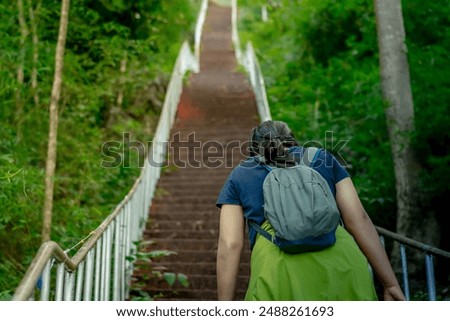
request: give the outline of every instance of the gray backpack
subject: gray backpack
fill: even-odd
[[[269,172],[263,183],[264,205],[265,217],[274,229],[275,235],[273,236],[253,222],[249,223],[256,231],[279,247],[283,251],[290,254],[296,254],[304,252],[321,250],[334,244],[336,240],[335,231],[340,222],[340,214],[334,197],[325,179],[315,170],[309,166],[316,160],[320,150],[311,146],[305,150],[300,163],[292,167],[270,167],[261,163]]]

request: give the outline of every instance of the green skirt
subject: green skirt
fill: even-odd
[[[350,234],[343,228],[339,226],[336,233],[337,241],[332,247],[319,251],[292,255],[282,252],[277,246],[258,234],[251,258],[251,275],[245,300],[278,301],[298,301],[307,300],[311,301],[340,300],[352,301],[361,300],[377,300],[372,277],[367,260],[360,250]],[[274,234],[270,225],[266,222],[261,226],[270,233]]]

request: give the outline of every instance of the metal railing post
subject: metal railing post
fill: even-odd
[[[92,248],[89,252],[87,256],[86,263],[86,272],[84,280],[84,287],[83,300],[86,301],[91,301],[92,299],[92,293],[94,270],[94,263],[96,248]]]
[[[57,270],[56,283],[55,301],[62,301],[63,299],[64,281],[64,277],[65,271],[64,264],[58,264]]]
[[[49,260],[48,261],[41,276],[41,293],[40,300],[44,301],[48,301],[50,297],[50,293],[51,273],[51,268],[53,259]]]
[[[67,271],[65,271],[64,274],[64,301],[73,301],[74,294],[75,278],[75,274]]]
[[[100,279],[101,272],[101,268],[102,248],[102,238],[100,238],[97,243],[96,247],[95,256],[95,267],[94,288],[94,301],[99,301],[101,298],[100,290],[101,284],[101,277]]]
[[[106,250],[107,248],[105,259],[105,273],[104,277],[105,281],[104,286],[105,284],[104,291],[104,301],[109,301],[110,299],[110,292],[111,286],[110,288],[111,280],[111,260],[112,240],[112,236],[114,229],[114,220],[108,227],[106,231]]]
[[[405,247],[402,243],[400,246],[400,251],[402,270],[403,286],[403,290],[406,298],[409,302],[410,298],[409,284],[408,273],[407,264],[406,251]]]
[[[121,254],[120,249],[120,228],[121,230],[120,221],[120,217],[116,220],[115,228],[114,251],[114,260],[113,283],[113,301],[118,301],[121,299],[120,296],[120,274],[121,272],[119,266],[120,268],[120,258]]]
[[[83,287],[84,275],[85,265],[85,261],[81,262],[77,270],[76,290],[75,291],[75,301],[81,301],[82,299]]]
[[[122,209],[123,215],[120,216],[121,238],[120,248],[122,252],[122,254],[120,258],[120,262],[121,280],[122,278],[121,287],[121,292],[120,294],[121,300],[125,300],[127,297],[127,292],[126,294],[127,286],[127,280],[128,282],[126,267],[126,256],[128,252],[127,252],[126,248],[127,230],[125,223],[126,221],[125,209]]]
[[[429,301],[436,301],[436,296],[435,277],[434,273],[433,256],[430,254],[426,253],[425,255],[426,275],[427,284],[428,294]]]

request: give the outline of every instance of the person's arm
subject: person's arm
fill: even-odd
[[[336,184],[336,200],[343,220],[346,228],[353,237],[360,248],[367,258],[375,273],[384,288],[384,300],[405,300],[405,298],[394,273],[386,253],[382,245],[378,234],[370,218],[364,208],[358,196],[355,188],[351,179],[347,177]]]
[[[234,298],[236,283],[241,255],[244,242],[244,219],[242,207],[238,205],[230,205],[224,204],[221,209],[220,216],[220,226],[217,256],[217,276],[218,298],[220,300],[233,300]]]

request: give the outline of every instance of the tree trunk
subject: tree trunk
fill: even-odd
[[[423,212],[420,206],[420,195],[418,177],[421,168],[415,156],[411,143],[411,134],[414,130],[414,108],[410,80],[409,67],[406,54],[405,34],[401,4],[401,0],[374,0],[378,34],[381,82],[383,97],[387,104],[386,113],[388,132],[391,144],[391,150],[393,159],[396,183],[397,211],[397,232],[401,234],[429,244],[436,244],[439,238],[437,224],[433,215]],[[414,266],[409,269],[414,273]],[[397,257],[397,250],[394,255]]]
[[[24,13],[24,8],[22,0],[17,0],[18,16],[19,25],[20,31],[20,39],[19,56],[17,70],[17,85],[15,101],[16,103],[16,113],[17,135],[17,139],[21,141],[22,133],[22,126],[24,110],[24,104],[21,92],[23,88],[24,80],[25,47],[26,39],[29,33],[28,29],[26,25]]]
[[[122,108],[123,102],[123,94],[124,88],[123,88],[125,80],[125,76],[124,76],[127,70],[127,58],[126,54],[125,54],[123,59],[121,59],[120,64],[120,74],[119,91],[117,99],[117,106],[120,108]]]
[[[124,91],[125,75],[127,68],[127,57],[125,52],[124,56],[120,62],[120,70],[119,68],[120,73],[119,80],[117,86],[117,92],[116,104],[110,107],[108,118],[106,125],[107,130],[109,131],[115,123],[119,117],[122,112],[123,108]]]
[[[45,195],[43,215],[42,242],[50,240],[51,236],[51,228],[53,203],[54,181],[56,163],[57,149],[58,108],[58,104],[61,90],[63,65],[64,52],[67,33],[68,19],[70,0],[62,0],[61,14],[58,38],[55,57],[55,66],[54,79],[52,88],[50,105],[49,110],[50,114],[48,146],[46,164],[45,187]]]
[[[37,67],[39,55],[39,40],[37,30],[37,23],[35,13],[39,11],[40,5],[40,1],[35,10],[33,9],[32,0],[27,0],[29,8],[29,17],[31,29],[33,48],[33,58],[32,56],[33,64],[31,76],[31,86],[33,95],[33,99],[36,107],[40,106],[39,105],[38,80],[38,76]]]

